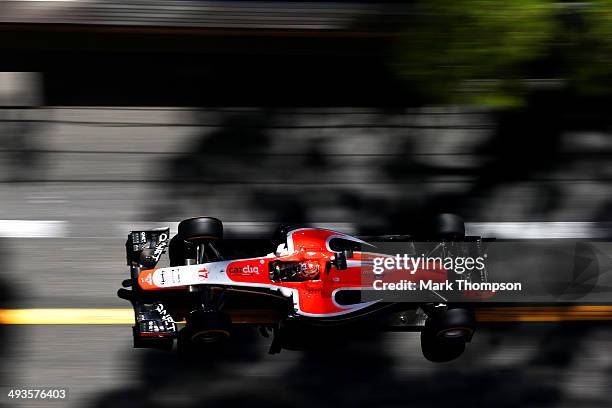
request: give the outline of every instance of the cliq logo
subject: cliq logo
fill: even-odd
[[[230,267],[229,269],[229,273],[235,275],[245,276],[249,276],[257,274],[257,276],[260,272],[258,266],[246,265],[247,266],[239,267]]]

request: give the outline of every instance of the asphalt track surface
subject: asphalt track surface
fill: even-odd
[[[357,340],[347,349],[315,353],[288,351],[273,356],[266,354],[269,341],[247,333],[228,350],[204,357],[200,361],[182,362],[172,353],[131,349],[128,327],[109,325],[51,326],[8,326],[4,328],[5,344],[10,357],[4,360],[5,377],[3,381],[6,385],[69,386],[69,400],[61,402],[7,402],[7,406],[35,406],[54,405],[116,407],[140,406],[167,407],[231,406],[247,404],[253,406],[396,406],[410,403],[417,406],[435,406],[449,402],[456,406],[608,406],[611,359],[608,351],[611,331],[608,327],[536,325],[481,329],[462,359],[447,364],[437,365],[425,361],[420,354],[418,334],[390,333],[383,336]]]
[[[479,164],[479,157],[469,150],[488,136],[486,116],[479,113],[425,111],[389,118],[385,128],[377,113],[347,109],[333,112],[294,112],[278,119],[282,124],[270,130],[267,148],[269,155],[253,166],[246,152],[206,168],[203,184],[193,184],[179,178],[183,163],[194,164],[191,153],[203,147],[214,150],[215,131],[224,126],[224,112],[165,109],[79,109],[59,108],[17,113],[21,121],[3,129],[26,136],[16,141],[9,137],[3,138],[1,157],[0,288],[3,309],[46,309],[30,322],[23,315],[10,323],[43,323],[43,317],[57,315],[73,324],[11,324],[1,326],[2,362],[2,387],[59,386],[69,387],[68,401],[11,401],[0,395],[5,406],[137,407],[264,406],[435,406],[607,406],[612,376],[611,338],[610,309],[549,309],[482,312],[486,321],[462,359],[443,365],[428,363],[420,354],[418,333],[392,333],[356,339],[347,349],[317,353],[284,351],[278,355],[268,356],[269,340],[246,331],[226,349],[187,363],[170,353],[132,349],[126,304],[114,295],[125,274],[124,236],[133,224],[156,226],[199,214],[219,216],[237,233],[264,234],[285,207],[265,200],[280,191],[293,207],[296,190],[308,192],[300,197],[308,206],[299,209],[309,220],[350,230],[358,228],[354,220],[368,217],[341,200],[333,201],[315,191],[337,192],[340,182],[358,196],[382,195],[418,206],[420,199],[442,190],[468,190],[474,178],[468,173],[450,177],[436,172],[400,184],[375,166],[394,156],[393,138],[411,142],[414,161],[424,157],[442,167],[449,155],[468,168]],[[544,181],[524,180],[489,193],[486,208],[480,208],[467,221],[509,234],[527,231],[541,237],[601,234],[603,224],[591,222],[606,203],[610,182],[587,161],[573,160],[571,170],[557,168],[544,175]],[[563,199],[546,220],[530,217],[543,182],[558,188]],[[308,146],[314,142],[323,147],[324,156],[345,155],[346,160],[332,167],[318,166],[319,171],[307,166]],[[577,141],[568,138],[562,147],[568,151],[603,149],[598,134]],[[300,174],[282,173],[287,153],[305,169]],[[116,310],[117,324],[79,324],[102,317],[107,310]],[[421,132],[427,132],[441,143],[420,144]],[[412,195],[405,186],[418,186],[423,190]],[[9,319],[12,312],[1,311],[0,319]],[[372,131],[378,135],[376,144],[370,143]],[[85,313],[69,319],[74,310]],[[396,127],[411,126],[412,133]],[[381,207],[371,210],[373,219]]]

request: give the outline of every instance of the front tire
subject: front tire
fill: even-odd
[[[182,239],[189,241],[207,239],[223,239],[223,224],[219,219],[211,217],[197,217],[184,220],[178,224],[178,234]]]
[[[231,319],[225,314],[220,312],[197,310],[190,313],[186,318],[187,326],[191,331],[191,341],[195,343],[202,344],[221,343],[230,337],[230,333]]]
[[[184,220],[178,224],[178,233],[170,240],[169,249],[170,266],[178,266],[185,265],[186,259],[196,259],[197,250],[196,247],[200,244],[209,241],[219,240],[223,238],[223,223],[218,219],[210,217],[197,217]]]
[[[454,339],[461,339],[465,342],[470,341],[475,329],[475,323],[476,323],[474,311],[466,308],[450,308],[452,309],[440,310],[432,312],[426,323],[425,328],[433,333],[437,337],[451,340]]]
[[[188,356],[203,353],[207,347],[223,344],[230,336],[231,320],[225,313],[200,310],[195,310],[188,315],[186,319],[187,323],[185,327],[179,331],[177,342],[177,350],[179,355]]]
[[[447,362],[455,359],[462,355],[465,349],[465,343],[471,341],[475,328],[475,316],[473,310],[462,308],[451,308],[453,309],[437,310],[432,312],[426,322],[425,327],[421,335],[421,346],[424,357],[428,360],[434,362]]]
[[[434,331],[426,329],[421,334],[421,347],[423,355],[426,359],[432,362],[446,362],[451,361],[461,356],[465,350],[465,341],[461,339],[447,339],[436,336]]]

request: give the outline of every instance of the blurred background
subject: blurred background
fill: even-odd
[[[114,295],[126,272],[123,243],[129,229],[177,224],[181,219],[201,215],[221,217],[230,236],[266,236],[279,222],[312,223],[352,233],[401,233],[426,214],[449,211],[464,216],[470,233],[507,238],[609,238],[612,233],[612,1],[558,2],[539,0],[431,0],[400,2],[117,0],[0,1],[0,308],[19,308],[123,308],[130,307]],[[607,406],[612,377],[612,331],[608,321],[588,322],[491,324],[482,328],[462,359],[437,366],[422,358],[417,334],[390,334],[357,340],[346,352],[327,355],[285,351],[273,357],[266,354],[269,341],[248,333],[223,353],[192,363],[178,361],[175,355],[131,348],[131,333],[128,325],[0,325],[1,386],[69,386],[71,399],[54,405],[106,407],[111,406],[363,406],[435,405],[472,406]],[[38,406],[42,403],[4,400],[7,405]]]

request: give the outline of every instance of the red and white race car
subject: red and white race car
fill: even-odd
[[[270,352],[276,353],[283,349],[301,349],[342,342],[350,331],[391,330],[421,331],[422,347],[425,357],[433,361],[447,361],[460,355],[474,333],[475,323],[473,311],[460,302],[453,303],[437,290],[421,291],[416,300],[391,301],[381,293],[374,290],[374,280],[382,281],[380,274],[373,273],[375,258],[391,258],[392,254],[378,253],[372,242],[391,242],[412,245],[414,237],[397,235],[360,238],[325,229],[280,227],[273,238],[261,240],[223,239],[223,227],[220,220],[208,216],[183,220],[178,227],[178,233],[171,240],[169,228],[130,232],[126,243],[127,257],[132,276],[122,284],[132,290],[120,289],[118,295],[132,302],[136,316],[136,324],[133,329],[135,347],[172,348],[176,337],[179,353],[194,353],[209,344],[221,342],[231,336],[237,324],[258,325],[264,335],[271,332],[273,336]],[[463,222],[456,216],[442,215],[437,224],[435,250],[446,255],[461,242],[479,242],[480,237],[465,237]],[[426,281],[443,283],[452,278],[453,271],[425,263],[416,268],[385,270],[385,282],[400,283]],[[157,263],[168,249],[171,266],[158,268]],[[178,330],[177,322],[183,321],[185,326]]]

